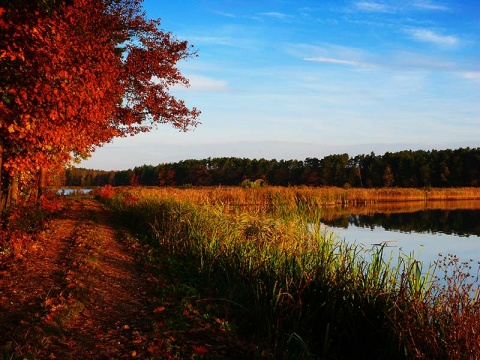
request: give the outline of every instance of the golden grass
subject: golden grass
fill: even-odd
[[[247,189],[239,187],[209,187],[184,189],[169,187],[136,187],[132,188],[124,188],[133,196],[160,198],[168,197],[197,204],[204,204],[230,206],[271,206],[296,207],[300,204],[311,206],[340,205],[365,205],[401,202],[428,202],[441,201],[448,202],[453,201],[480,200],[480,188],[433,188],[429,189],[399,188],[364,189],[357,188],[345,189],[337,187],[321,187],[317,188],[309,187],[266,187],[251,189]]]

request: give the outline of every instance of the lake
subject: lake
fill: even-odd
[[[67,188],[65,189],[60,189],[56,192],[60,195],[75,195],[88,194],[93,190],[91,189],[73,188]]]
[[[387,241],[388,248],[396,255],[400,251],[405,254],[414,253],[416,259],[423,261],[426,265],[438,259],[440,254],[444,255],[451,254],[458,256],[461,261],[480,261],[480,201],[446,201],[427,203],[423,202],[380,204],[373,206],[351,207],[334,207],[325,209],[323,221],[329,231],[333,231],[336,235],[350,243],[356,242],[369,248]]]

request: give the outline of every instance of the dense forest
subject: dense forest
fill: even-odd
[[[237,158],[233,157],[211,158],[200,160],[187,160],[174,163],[164,163],[156,166],[145,165],[122,171],[108,171],[73,168],[67,169],[62,183],[67,186],[100,186],[108,184],[115,186],[216,186],[220,185],[231,186],[242,184],[246,186],[265,184],[280,186],[329,186],[374,188],[381,187],[480,187],[480,148],[460,148],[453,150],[410,151],[388,152],[383,155],[368,154],[351,157],[347,154],[330,155],[323,158],[308,158],[304,160],[274,160]]]

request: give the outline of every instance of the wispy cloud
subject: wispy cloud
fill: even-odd
[[[313,57],[311,58],[304,58],[305,61],[319,62],[324,63],[343,65],[350,66],[359,67],[372,66],[373,64],[364,63],[356,61],[350,60],[333,58],[321,57]]]
[[[190,83],[190,88],[188,89],[192,91],[205,92],[222,92],[229,91],[230,89],[227,82],[223,80],[220,80],[205,76],[199,75],[188,75],[187,77]],[[177,89],[180,90],[181,88]]]
[[[355,9],[365,12],[380,13],[392,13],[409,11],[413,10],[436,11],[449,11],[450,9],[448,6],[428,0],[417,0],[412,2],[411,1],[395,2],[397,1],[389,2],[363,1],[358,1],[354,3]]]
[[[406,30],[414,39],[419,41],[431,43],[438,45],[445,46],[454,46],[458,44],[460,40],[456,36],[448,35],[442,35],[428,29],[416,28]]]
[[[226,17],[232,18],[236,18],[237,16],[233,14],[220,11],[213,11],[213,13]]]
[[[376,67],[375,61],[372,61],[372,54],[366,51],[353,47],[349,47],[328,43],[324,43],[320,45],[296,44],[291,45],[287,50],[289,53],[306,61],[355,67]]]
[[[318,46],[303,44],[298,44],[290,46],[287,50],[290,54],[305,61],[367,69],[403,71],[412,71],[443,72],[462,71],[458,64],[445,58],[426,54],[422,52],[406,51],[398,50],[390,52],[378,53],[371,52],[353,47],[348,47],[326,43]]]
[[[436,3],[434,3],[431,1],[426,0],[424,1],[415,1],[413,4],[414,7],[425,10],[438,11],[449,11],[450,9],[448,6]]]
[[[283,20],[287,19],[292,17],[293,16],[288,14],[277,12],[262,12],[264,13],[260,13],[257,15],[273,18]]]
[[[466,79],[473,80],[480,83],[480,71],[465,71],[467,72],[463,72],[459,75],[462,75],[460,76]]]
[[[362,11],[371,12],[380,12],[384,13],[389,12],[392,10],[389,6],[375,2],[366,1],[363,1],[355,3],[356,8]]]
[[[447,72],[454,71],[457,67],[456,63],[448,59],[429,54],[426,54],[422,52],[417,52],[401,50],[397,50],[390,55],[390,60],[389,62],[391,66],[397,69],[402,69],[408,71],[424,71]]]

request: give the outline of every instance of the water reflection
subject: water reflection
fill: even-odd
[[[455,254],[462,260],[480,261],[480,202],[473,202],[422,203],[410,204],[386,204],[370,207],[329,208],[325,210],[323,221],[335,234],[349,242],[360,243],[370,247],[387,241],[393,252],[401,252],[407,254],[414,253],[416,258],[427,263],[437,260],[440,254]]]
[[[379,226],[386,230],[407,232],[426,233],[433,233],[454,234],[460,236],[480,235],[480,210],[426,210],[410,213],[398,213],[388,214],[376,213],[372,215],[359,215],[353,214],[347,215],[343,215],[338,218],[323,222],[328,225],[345,228],[350,226],[372,228]]]
[[[433,233],[454,234],[460,236],[480,235],[480,202],[476,201],[468,202],[445,202],[405,204],[398,203],[392,204],[386,204],[375,206],[332,208],[326,209],[323,218],[323,222],[327,225],[336,227],[347,228],[350,226],[371,228],[380,227],[386,230],[407,232],[426,233]]]

